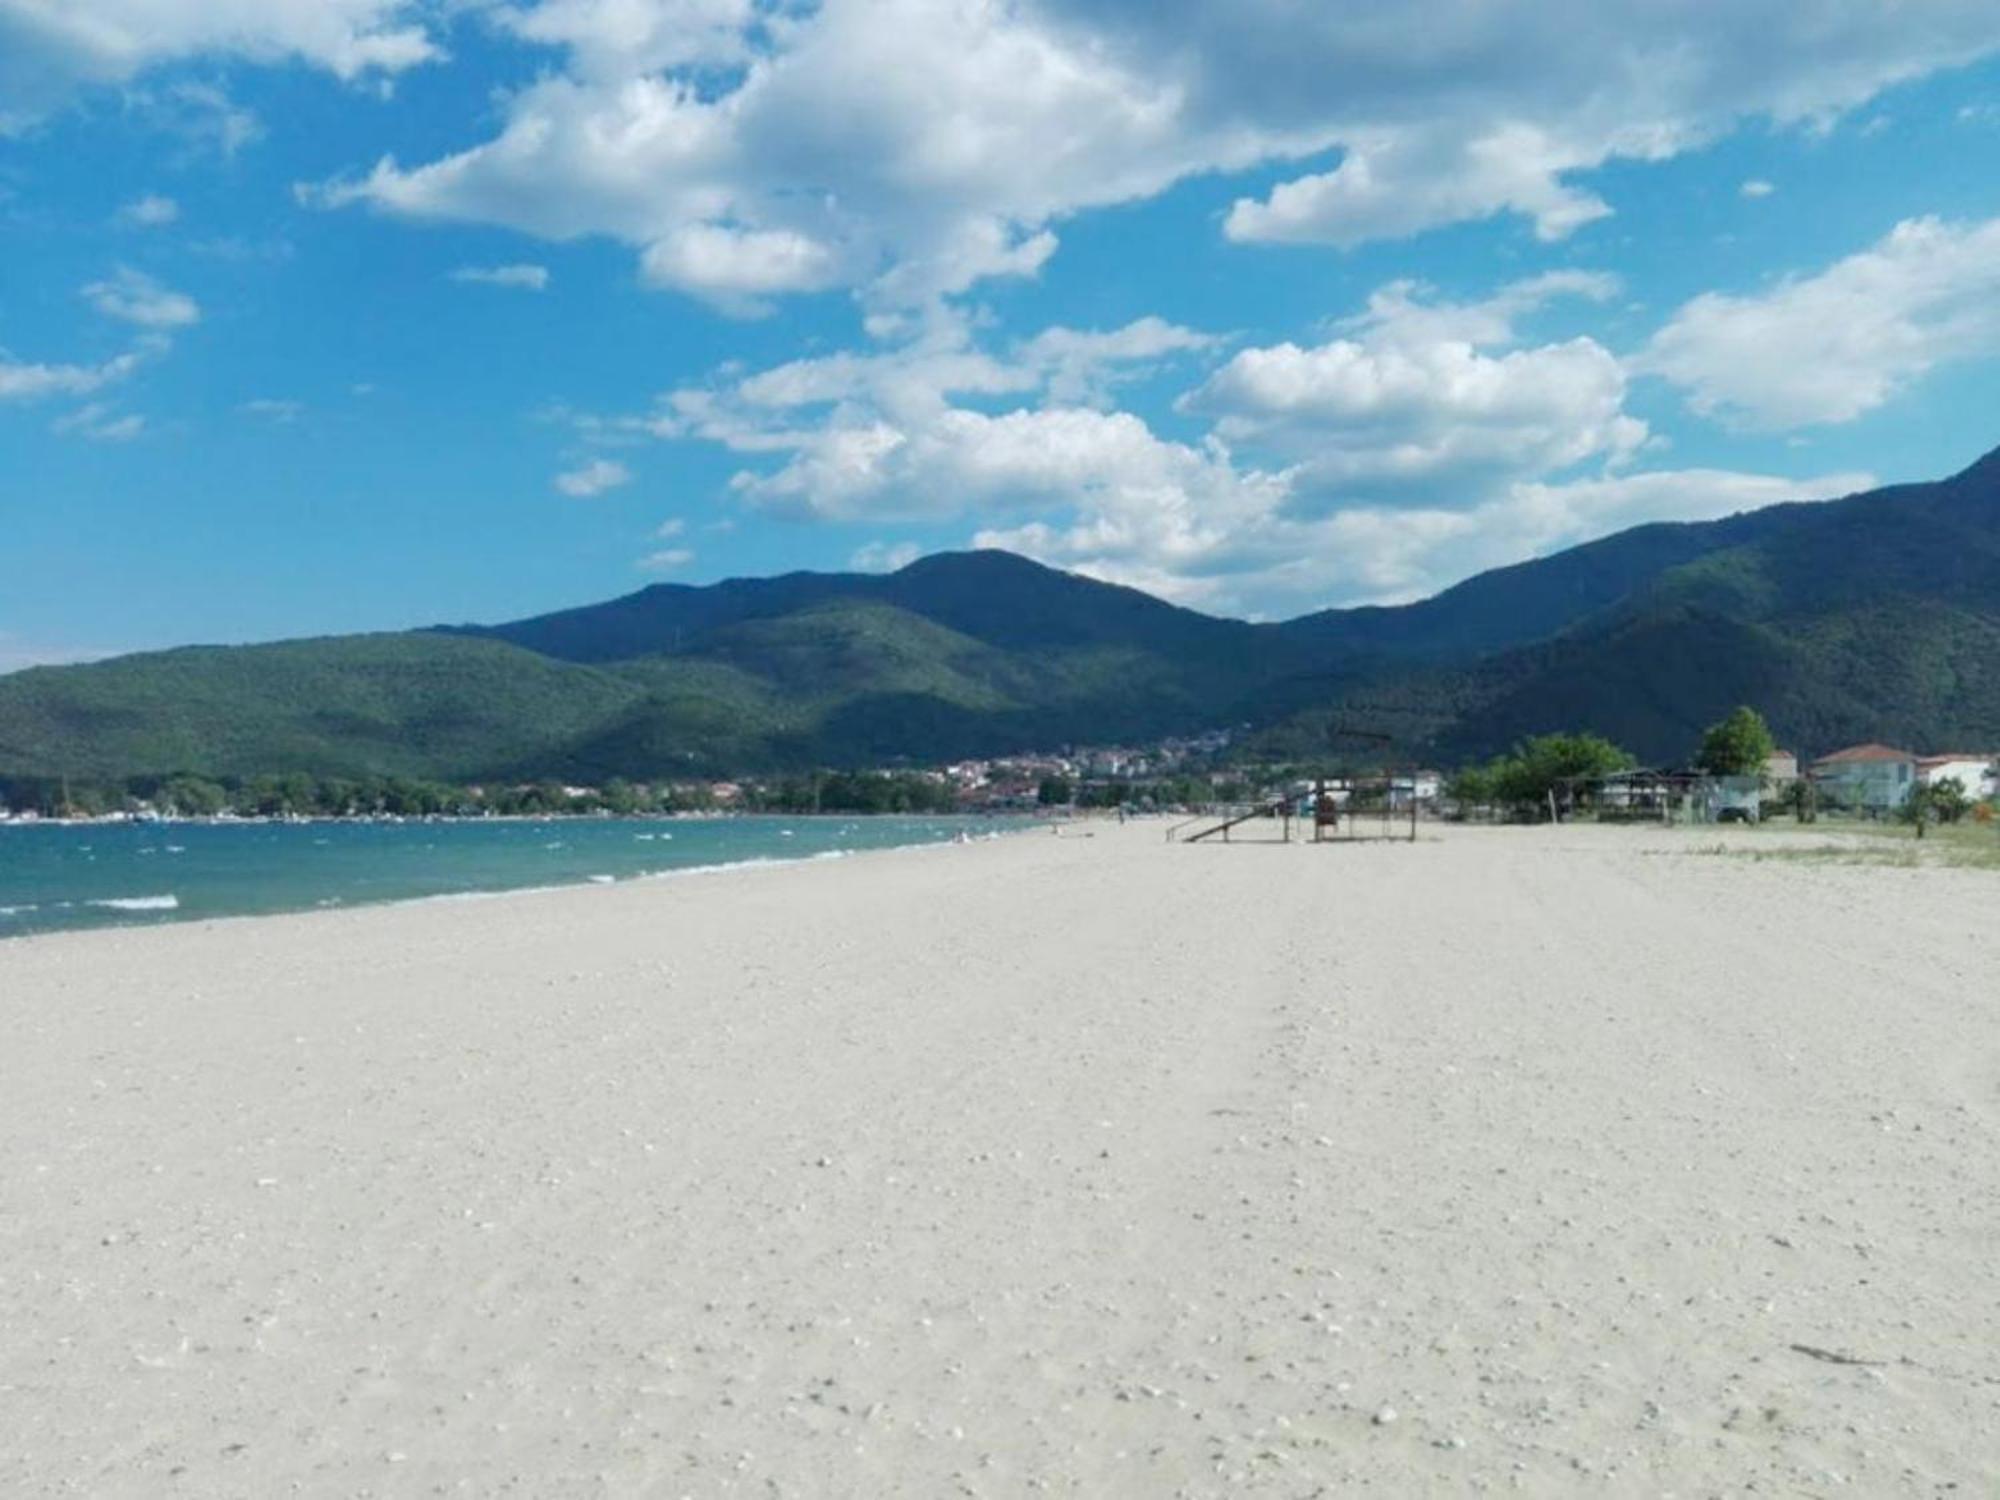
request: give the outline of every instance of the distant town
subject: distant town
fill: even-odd
[[[1754,822],[1788,813],[1805,819],[1826,812],[1879,818],[1917,811],[1934,821],[1992,817],[2000,752],[1920,752],[1868,742],[1807,761],[1774,745],[1759,715],[1741,708],[1714,728],[1686,766],[1641,767],[1615,745],[1590,735],[1533,736],[1506,757],[1456,771],[1388,765],[1383,756],[1281,764],[1254,764],[1242,754],[1242,729],[1223,729],[1141,745],[1072,746],[1044,752],[961,759],[936,767],[808,771],[736,778],[580,783],[557,779],[459,785],[395,776],[315,776],[298,772],[231,779],[178,775],[114,785],[55,777],[0,786],[0,823],[55,821],[261,820],[784,814],[982,815],[1103,812],[1142,814],[1286,804],[1316,795],[1463,819],[1520,820],[1586,815],[1605,821]]]
[[[458,785],[397,776],[349,777],[287,773],[235,779],[171,776],[113,786],[81,779],[18,780],[0,794],[0,822],[402,817],[713,815],[730,813],[1001,814],[1052,808],[1170,808],[1241,800],[1256,791],[1244,772],[1220,765],[1236,732],[1221,730],[1142,746],[1095,746],[955,761],[939,767],[797,772],[736,778],[640,781],[619,777],[592,784],[550,779],[514,783]]]

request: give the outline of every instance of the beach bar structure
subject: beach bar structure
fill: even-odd
[[[1636,769],[1594,778],[1574,778],[1563,782],[1555,800],[1560,817],[1590,812],[1601,822],[1711,823],[1723,820],[1725,814],[1756,822],[1761,816],[1763,779],[1758,775],[1720,776],[1689,769]]]
[[[1279,826],[1279,842],[1292,842],[1294,822],[1311,829],[1311,843],[1415,841],[1422,802],[1411,790],[1410,776],[1388,774],[1363,777],[1320,777],[1311,782],[1295,784],[1286,794],[1214,815],[1216,820],[1190,819],[1167,829],[1168,842],[1232,842],[1232,835],[1251,825],[1274,821]],[[1204,826],[1188,831],[1195,822],[1205,822]],[[1251,842],[1273,842],[1267,837]]]
[[[1411,794],[1412,778],[1390,774],[1381,776],[1337,779],[1319,778],[1314,785],[1309,802],[1314,842],[1416,841],[1419,799]]]

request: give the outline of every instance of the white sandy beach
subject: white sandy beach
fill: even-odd
[[[574,891],[26,940],[0,949],[0,1495],[27,1496],[1084,1496],[1996,1494],[2000,1483],[2000,885],[1991,874],[1702,857],[1717,835],[1578,829],[1446,830],[1413,847],[1168,847],[1155,824]]]

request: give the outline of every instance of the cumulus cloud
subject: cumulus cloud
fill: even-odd
[[[511,264],[490,267],[468,266],[459,268],[450,273],[450,279],[455,282],[540,292],[546,289],[550,281],[550,274],[546,267],[535,264]]]
[[[220,85],[185,79],[160,88],[129,88],[124,95],[128,109],[154,127],[181,140],[186,158],[213,156],[226,161],[264,136],[264,125],[254,111],[239,105]]]
[[[1739,193],[1742,198],[1753,200],[1771,197],[1776,191],[1775,185],[1767,180],[1754,178],[1745,180],[1740,186]]]
[[[539,4],[504,6],[494,14],[499,25],[521,39],[568,50],[575,68],[585,76],[614,78],[691,66],[713,67],[744,63],[753,54],[749,32],[758,15],[754,0],[540,0]]]
[[[866,544],[855,550],[850,559],[850,567],[858,571],[873,573],[888,573],[897,571],[915,561],[921,554],[921,548],[913,542],[892,543],[878,540]]]
[[[156,194],[147,194],[120,207],[117,216],[118,223],[131,227],[146,228],[164,227],[175,223],[180,215],[179,205],[173,198]]]
[[[1542,239],[1563,238],[1615,208],[1580,178],[1605,162],[1656,160],[1716,139],[1747,118],[1822,124],[1900,81],[2000,49],[2000,11],[1978,0],[1889,8],[1829,0],[1734,0],[1674,6],[1623,0],[1582,7],[1516,0],[1495,3],[1247,0],[1225,7],[1194,0],[829,0],[810,10],[719,0],[528,0],[488,11],[492,24],[552,49],[558,67],[509,98],[498,134],[425,164],[387,159],[320,195],[418,218],[499,223],[552,239],[605,234],[634,246],[647,280],[750,313],[777,296],[853,286],[898,334],[897,313],[993,277],[1035,275],[1054,251],[1060,221],[1084,209],[1146,198],[1191,175],[1297,161],[1298,174],[1229,212],[1225,232],[1239,240],[1349,245],[1502,214],[1521,216]]]
[[[420,20],[428,6],[416,0],[0,0],[0,131],[27,126],[63,104],[80,85],[124,83],[161,64],[205,57],[233,57],[266,64],[298,59],[350,80],[368,72],[396,73],[441,55]]]
[[[137,414],[119,414],[104,403],[90,403],[59,419],[51,427],[58,435],[72,435],[90,441],[104,443],[122,443],[134,440],[145,432],[146,418]]]
[[[637,566],[650,571],[671,571],[685,567],[694,560],[695,554],[690,548],[676,547],[653,551],[640,559]]]
[[[572,498],[591,498],[632,482],[633,474],[624,464],[600,458],[586,463],[575,469],[558,474],[553,482],[559,492]]]
[[[1757,295],[1702,294],[1679,309],[1633,362],[1634,368],[1666,379],[1686,390],[1695,410],[1752,428],[1781,429],[1849,421],[1884,404],[1910,383],[1942,363],[2000,353],[2000,219],[1967,224],[1922,217],[1900,223],[1880,242],[1813,275],[1792,277]]]
[[[56,395],[79,396],[88,395],[129,376],[139,367],[145,356],[143,351],[128,352],[100,365],[50,364],[20,362],[0,349],[0,400],[32,400]]]
[[[1561,293],[1608,297],[1615,282],[1571,273],[1518,284],[1483,304],[1425,304],[1407,282],[1377,292],[1366,315],[1347,324],[1344,336],[1310,348],[1291,343],[1241,350],[1181,404],[1185,411],[1213,418],[1215,435],[1235,450],[1272,455],[1289,464],[1297,504],[1347,505],[1362,499],[1432,495],[1445,486],[1468,491],[1500,479],[1549,473],[1596,458],[1614,464],[1629,460],[1648,437],[1646,425],[1624,413],[1626,379],[1617,358],[1591,338],[1491,354],[1486,347],[1511,341],[1513,320]]]
[[[845,518],[932,515],[1051,492],[1065,455],[1137,419],[1099,412],[1079,399],[1215,343],[1213,337],[1153,317],[1102,333],[1053,327],[997,353],[977,348],[967,319],[942,314],[905,345],[873,354],[842,353],[790,362],[711,386],[671,391],[652,416],[627,423],[664,438],[702,438],[742,454],[779,457],[777,470],[744,469],[733,480],[734,493],[752,504],[786,513]],[[965,398],[1051,402],[1045,410],[990,415],[955,404]],[[1035,478],[1036,464],[1057,466]]]
[[[689,290],[734,314],[756,316],[768,311],[768,295],[820,290],[836,283],[837,257],[832,246],[805,234],[786,229],[753,230],[720,223],[698,223],[679,226],[647,247],[641,259],[642,273],[652,285]]]
[[[1106,526],[1090,515],[1069,526],[1038,524],[978,532],[977,545],[1009,547],[1048,562],[1211,609],[1278,617],[1334,603],[1397,603],[1427,597],[1477,572],[1588,542],[1641,522],[1706,520],[1780,502],[1830,499],[1873,484],[1867,473],[1833,474],[1804,480],[1698,469],[1577,480],[1564,483],[1517,481],[1469,508],[1356,506],[1321,516],[1298,518],[1279,504],[1235,519],[1222,542],[1203,546],[1201,536]]]
[[[189,296],[169,289],[150,276],[129,267],[121,267],[107,279],[85,285],[81,294],[100,314],[156,331],[163,331],[189,326],[200,320],[199,305]]]
[[[237,409],[240,414],[271,422],[277,425],[288,425],[296,421],[304,413],[304,404],[298,400],[286,398],[258,397],[241,403]]]
[[[1370,132],[1350,142],[1338,169],[1281,183],[1264,200],[1238,199],[1225,221],[1225,234],[1237,241],[1325,244],[1348,248],[1373,240],[1402,237],[1443,225],[1512,211],[1530,219],[1540,240],[1558,240],[1613,211],[1600,197],[1564,184],[1562,174],[1600,164],[1612,154],[1608,144],[1591,147],[1565,142],[1532,125],[1510,124],[1471,139],[1450,130],[1397,130]],[[1663,142],[1658,154],[1671,154]]]
[[[998,546],[1208,608],[1274,615],[1338,602],[1395,601],[1432,592],[1478,570],[1591,539],[1646,519],[1701,519],[1783,500],[1829,496],[1863,486],[1866,475],[1832,475],[1808,481],[1717,471],[1629,472],[1646,445],[1646,426],[1624,412],[1625,377],[1613,354],[1589,339],[1536,344],[1521,329],[1559,298],[1611,299],[1620,288],[1609,276],[1568,270],[1515,283],[1480,301],[1450,303],[1404,281],[1381,288],[1322,345],[1237,349],[1194,385],[1179,410],[1206,430],[1183,438],[1096,397],[1160,361],[1221,359],[1220,340],[1152,318],[1107,331],[1055,328],[996,347],[965,318],[940,317],[903,346],[803,359],[761,370],[728,369],[710,384],[669,392],[652,414],[602,423],[599,431],[718,443],[744,460],[729,487],[740,503],[769,513],[846,522],[969,522],[976,545]],[[856,567],[894,567],[902,555],[877,542],[854,554]]]

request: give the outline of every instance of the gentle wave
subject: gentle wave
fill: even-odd
[[[497,898],[533,889],[585,888],[843,857],[878,843],[883,848],[936,846],[959,822],[895,819],[873,824],[838,819],[716,820],[674,830],[589,823],[549,827],[537,838],[482,824],[407,831],[272,827],[198,831],[173,845],[141,835],[114,849],[100,829],[43,828],[20,841],[30,858],[16,862],[11,838],[0,872],[0,945],[23,934],[126,923],[145,924],[410,901]],[[170,887],[156,857],[149,867],[142,849],[175,860]]]

